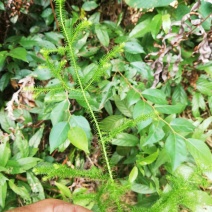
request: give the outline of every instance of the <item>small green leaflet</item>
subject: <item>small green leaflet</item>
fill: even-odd
[[[186,119],[182,118],[177,118],[173,120],[173,122],[172,120],[170,124],[173,129],[177,132],[185,132],[189,133],[194,131],[195,127],[193,124]]]
[[[166,153],[167,153],[169,157],[171,162],[171,166],[173,171],[183,162],[186,161],[186,157],[188,153],[186,147],[184,139],[179,136],[175,134],[171,133],[168,137],[166,141],[165,146]]]
[[[129,182],[132,183],[134,182],[138,175],[138,168],[135,166],[134,166],[129,175]]]
[[[85,2],[82,6],[82,9],[86,11],[90,11],[98,7],[98,4],[94,1],[89,1]]]
[[[138,158],[136,162],[138,162],[136,163],[142,166],[143,166],[153,163],[157,158],[159,154],[159,150],[158,150],[152,154],[150,154],[150,155],[146,157],[142,157],[138,155]]]
[[[145,0],[147,1],[143,0],[125,0],[126,3],[130,6],[135,8],[139,8],[148,9],[156,7],[162,7],[167,6],[172,2],[175,0]]]
[[[60,122],[56,124],[55,124],[52,129],[50,133],[49,141],[50,143],[50,153],[51,153],[58,147],[63,143],[65,142],[68,136],[68,132],[70,128],[69,123],[67,122]]]
[[[23,60],[23,61],[27,62],[27,57],[26,59],[27,54],[27,50],[26,52],[25,48],[19,47],[16,48],[11,50],[8,54],[8,56],[11,56],[13,58]]]
[[[165,134],[163,130],[160,128],[156,128],[156,130],[154,132],[150,133],[146,139],[145,144],[144,142],[143,146],[150,145],[151,145],[159,141],[163,138]]]
[[[109,43],[109,39],[110,41],[109,36],[107,30],[107,28],[103,26],[99,25],[96,25],[95,28],[95,32],[100,42],[103,46],[108,47]]]
[[[75,127],[71,127],[68,133],[68,138],[73,145],[81,150],[86,151],[84,152],[89,153],[88,146],[88,139],[84,130],[81,128],[77,126]]]
[[[181,103],[179,103],[175,105],[155,105],[155,109],[160,112],[166,114],[178,114],[182,112],[185,108],[185,105]]]
[[[197,164],[198,165],[203,168],[208,168],[208,167],[212,168],[212,155],[209,148],[208,147],[203,141],[196,139],[194,139],[190,138],[189,140],[188,138],[186,144],[188,149],[190,153],[193,157],[195,161]]]
[[[156,89],[147,89],[143,91],[142,94],[146,99],[156,104],[163,105],[168,103],[166,99],[166,97],[164,93],[163,92],[163,91]]]
[[[144,49],[143,48],[138,42],[134,41],[131,41],[126,43],[124,48],[126,52],[128,52],[132,54],[144,53]]]
[[[0,207],[4,208],[5,206],[5,202],[7,194],[7,183],[2,184],[4,185],[0,185]]]
[[[139,139],[135,136],[130,134],[125,133],[121,133],[117,135],[116,139],[113,139],[111,143],[114,145],[121,146],[135,146],[139,143]]]

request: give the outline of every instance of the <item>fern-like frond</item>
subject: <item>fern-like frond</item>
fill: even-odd
[[[110,64],[108,64],[110,60],[120,54],[123,50],[123,48],[125,44],[121,44],[117,46],[116,46],[101,59],[100,58],[99,64],[94,74],[94,75],[89,83],[85,86],[85,90],[89,89],[90,86],[94,83],[99,81],[102,76],[104,76],[106,70],[108,69],[109,65]]]
[[[53,164],[45,162],[44,163],[40,163],[37,167],[36,166],[33,170],[34,173],[37,174],[45,175],[44,180],[52,179],[56,177],[61,178],[72,178],[79,177],[88,178],[94,180],[103,181],[108,179],[108,175],[103,174],[100,169],[95,168],[97,167],[92,167],[91,169],[87,170],[71,169],[73,168],[68,167],[65,165],[57,164]]]
[[[107,135],[105,132],[104,138],[104,142],[106,142],[110,141],[114,138],[120,133],[129,128],[131,128],[137,125],[139,122],[144,121],[150,118],[153,118],[155,115],[155,113],[154,112],[147,114],[143,114],[135,119],[134,120],[132,119],[125,119],[124,124],[123,124],[120,126],[114,129],[110,132]]]

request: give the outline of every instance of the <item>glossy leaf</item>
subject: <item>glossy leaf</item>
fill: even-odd
[[[124,48],[126,52],[128,52],[132,54],[144,53],[144,49],[143,48],[139,43],[134,41],[131,41],[126,43]]]
[[[66,98],[66,100],[64,100],[56,105],[56,107],[54,107],[52,111],[50,116],[53,126],[58,123],[60,122],[67,121],[69,116],[69,110],[68,112],[69,106],[69,102]]]
[[[130,6],[136,8],[140,8],[147,9],[157,7],[162,7],[167,6],[172,2],[175,0],[150,0],[146,1],[142,0],[125,0],[126,3]]]
[[[98,3],[97,5],[95,1],[88,1],[86,2],[82,5],[82,9],[86,11],[90,11],[98,7]]]
[[[30,138],[29,142],[29,146],[31,147],[38,148],[39,145],[41,141],[42,135],[43,137],[44,125],[42,125],[38,131]]]
[[[125,133],[122,133],[118,134],[116,138],[111,141],[113,142],[110,142],[114,145],[121,146],[135,146],[139,143],[139,139],[135,136],[130,134]]]
[[[188,153],[186,147],[186,145],[184,139],[179,136],[175,134],[171,133],[166,140],[165,147],[166,152],[169,157],[171,162],[171,166],[173,171],[177,169],[176,168],[183,162],[186,161],[187,157],[186,157]]]
[[[146,99],[156,104],[158,104],[163,105],[168,103],[166,99],[166,97],[164,93],[160,90],[156,89],[147,89],[143,91],[142,94]]]
[[[138,175],[138,168],[135,166],[134,166],[129,175],[129,182],[132,183],[135,181]]]
[[[172,104],[174,105],[178,103],[180,103],[186,105],[188,104],[188,100],[187,95],[184,89],[181,85],[177,85],[179,86],[176,86],[172,95]]]
[[[200,109],[205,110],[206,106],[206,104],[204,98],[202,94],[198,92],[194,92],[196,93],[193,93],[192,102],[192,112],[195,117],[201,116],[200,115]]]
[[[69,123],[67,122],[60,122],[56,124],[55,124],[52,129],[50,133],[49,141],[50,143],[50,151],[51,153],[58,147],[63,143],[65,142],[68,136],[68,132],[70,128]]]
[[[84,130],[81,128],[77,126],[75,127],[71,127],[68,133],[68,138],[71,143],[76,147],[81,150],[86,151],[84,152],[89,153],[88,146],[88,139]]]
[[[160,112],[166,114],[178,114],[182,112],[185,108],[185,105],[180,103],[179,103],[175,105],[155,105],[155,109]]]
[[[203,141],[195,139],[190,138],[189,140],[188,138],[186,144],[188,149],[190,153],[193,157],[195,161],[199,166],[203,168],[212,167],[212,155],[209,148],[208,147]]]
[[[30,186],[33,193],[36,194],[36,200],[41,200],[45,199],[45,195],[43,187],[40,181],[32,172],[28,171],[27,174],[27,180]]]
[[[149,134],[146,139],[145,144],[144,142],[143,146],[150,145],[151,145],[161,140],[165,135],[164,131],[160,128],[156,128],[153,132],[149,133]]]
[[[170,124],[173,129],[177,132],[186,132],[188,133],[193,132],[195,128],[193,124],[186,119],[182,118],[177,118],[173,120],[173,122],[172,120]]]
[[[10,180],[9,183],[9,185],[10,189],[11,189],[22,198],[26,201],[31,202],[30,194],[28,190],[23,186],[18,186],[14,184],[14,180]]]
[[[166,35],[170,30],[171,25],[170,14],[165,14],[163,15],[162,16],[162,24],[163,30],[165,31]]]
[[[55,184],[59,190],[63,197],[70,198],[71,200],[71,192],[69,188],[61,183],[55,182]]]
[[[211,96],[212,94],[212,81],[206,80],[208,79],[200,78],[199,78],[196,85],[197,89],[198,90],[203,94]]]
[[[7,194],[7,183],[2,184],[4,185],[0,185],[0,209],[1,207],[4,208],[5,206],[5,202]]]
[[[100,122],[100,126],[102,130],[108,132],[106,131],[111,131],[120,126],[124,123],[125,119],[122,115],[112,115],[110,116],[109,116],[104,119]]]
[[[132,113],[131,108],[130,108],[126,99],[122,100],[121,100],[119,96],[114,96],[115,103],[117,107],[123,115],[127,116],[128,117],[132,117]]]
[[[157,151],[145,157],[140,157],[138,156],[137,160],[137,164],[141,165],[142,166],[143,166],[153,163],[157,158],[159,154],[159,153],[158,149]]]
[[[25,61],[26,63],[27,61],[27,53],[26,49],[21,47],[18,47],[13,49],[7,54],[13,58]]]
[[[136,25],[132,31],[130,32],[129,37],[133,38],[137,38],[142,37],[148,32],[152,30],[149,28],[149,24],[151,20],[149,19],[147,19],[143,21]]]
[[[10,147],[9,142],[5,141],[7,142],[0,143],[0,166],[5,167],[5,166],[7,163],[7,162],[11,156],[11,151]]]
[[[134,183],[131,188],[131,190],[137,193],[144,194],[151,194],[156,192],[155,188],[142,184]]]
[[[103,46],[108,47],[109,43],[109,36],[107,32],[107,28],[103,27],[100,25],[96,25],[95,28],[95,32],[100,42]]]
[[[90,125],[86,118],[82,116],[80,116],[72,115],[70,118],[69,123],[71,128],[72,127],[79,127],[83,129],[86,134],[86,135],[89,141],[91,138],[91,130]]]

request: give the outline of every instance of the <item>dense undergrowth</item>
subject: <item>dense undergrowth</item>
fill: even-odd
[[[212,1],[144,1],[132,0],[107,2],[101,1],[75,1],[56,0],[55,2],[34,0],[35,1],[8,1],[0,2],[0,21],[5,24],[1,25],[0,78],[0,122],[1,126],[0,137],[0,207],[1,211],[47,198],[57,198],[79,204],[94,211],[174,211],[210,211],[212,206],[211,191],[212,174],[211,135],[212,111],[211,22]],[[114,5],[112,17],[104,14],[111,8],[110,4]],[[126,27],[126,18],[130,19]]]

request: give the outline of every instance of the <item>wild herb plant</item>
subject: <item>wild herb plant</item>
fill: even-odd
[[[120,20],[115,23],[108,21],[99,22],[100,16],[98,10],[87,19],[84,14],[98,7],[95,1],[84,2],[79,16],[76,6],[71,18],[65,9],[66,0],[56,0],[57,22],[63,35],[57,33],[31,36],[20,40],[12,39],[10,45],[28,46],[28,51],[21,50],[19,55],[16,51],[1,52],[5,59],[10,56],[23,61],[29,61],[33,71],[23,71],[19,82],[20,86],[6,106],[8,114],[1,109],[0,118],[1,126],[5,133],[1,132],[0,157],[1,178],[0,185],[0,205],[4,210],[9,208],[9,195],[14,200],[17,195],[28,204],[47,197],[61,198],[86,207],[94,211],[174,211],[185,210],[200,211],[206,208],[210,211],[212,202],[210,195],[211,171],[212,158],[209,146],[211,116],[210,89],[211,85],[210,55],[201,52],[206,45],[208,49],[209,13],[207,9],[211,4],[206,1],[198,1],[191,5],[180,4],[178,9],[167,7],[172,1],[146,1],[130,0],[125,2],[129,5],[146,9],[155,7],[152,13],[146,10],[136,26],[129,33],[120,27]],[[190,73],[190,68],[200,72],[197,79],[190,84],[182,76],[184,71]],[[199,44],[193,57],[196,32],[199,26],[202,33],[198,40]],[[67,159],[61,164],[53,160],[56,154],[66,155]],[[190,107],[196,120],[183,114]],[[209,117],[204,120],[200,115],[201,110],[206,110]],[[37,149],[46,138],[50,144],[44,144],[43,152]],[[36,45],[35,54],[29,45]],[[53,13],[44,21],[52,20]],[[43,16],[50,13],[47,7]],[[37,178],[42,174],[42,182]],[[24,64],[19,64],[19,69]]]
[[[194,162],[202,170],[202,174],[211,169],[211,153],[207,146],[204,142],[193,137],[193,132],[196,128],[191,121],[172,115],[164,118],[164,114],[178,114],[184,109],[182,104],[178,103],[174,105],[169,104],[163,91],[151,88],[141,91],[137,84],[135,87],[123,74],[123,70],[118,68],[116,74],[113,78],[119,79],[127,88],[123,97],[114,94],[110,99],[115,102],[117,109],[116,114],[112,114],[99,122],[99,114],[103,105],[101,105],[101,95],[104,91],[104,87],[101,86],[101,82],[108,80],[111,76],[110,63],[115,58],[120,59],[123,55],[123,49],[128,47],[130,40],[117,45],[110,50],[86,73],[86,69],[81,64],[80,51],[78,42],[87,32],[92,27],[90,22],[86,20],[71,20],[71,24],[68,26],[64,8],[65,1],[61,0],[55,0],[56,8],[59,24],[64,36],[64,47],[58,49],[42,51],[48,68],[50,69],[55,81],[44,88],[35,88],[34,91],[37,95],[42,92],[48,92],[45,98],[50,98],[50,101],[62,101],[56,106],[58,110],[52,111],[51,116],[53,127],[50,133],[50,151],[52,152],[66,143],[71,144],[89,154],[92,148],[89,144],[88,134],[89,128],[82,125],[79,121],[88,122],[83,118],[70,113],[70,99],[74,99],[83,108],[88,120],[92,126],[92,132],[98,141],[102,154],[102,170],[98,170],[92,165],[89,170],[74,169],[61,165],[42,164],[34,169],[34,173],[46,175],[44,179],[49,179],[57,177],[63,179],[69,177],[80,177],[89,178],[90,180],[99,181],[99,185],[95,194],[82,193],[82,197],[78,194],[72,194],[73,201],[78,198],[85,199],[89,202],[93,202],[93,207],[94,211],[106,211],[110,209],[117,211],[124,211],[133,209],[133,206],[126,205],[122,200],[123,196],[130,188],[139,193],[143,193],[143,189],[148,188],[147,193],[153,193],[157,190],[160,194],[159,181],[154,173],[158,171],[159,166],[165,164],[166,168],[170,173],[174,174],[175,170],[183,163]],[[193,182],[189,183],[181,176],[177,175],[176,177],[170,177],[170,187],[152,207],[151,211],[157,211],[159,207],[161,211],[178,211],[178,207],[182,207],[195,208],[196,203],[193,198],[187,198],[196,190],[195,199],[200,197],[203,193],[196,188],[192,188]],[[123,182],[119,180],[119,175],[113,171],[113,166],[108,149],[110,143],[119,146],[126,147],[127,160],[135,163],[128,180],[124,177]],[[58,62],[51,59],[52,54],[59,54],[65,58]],[[136,182],[140,178],[141,181],[146,181],[146,187]],[[211,204],[211,199],[205,194],[207,197],[205,204]],[[137,207],[135,210],[146,211],[147,209]],[[71,66],[71,70],[65,69],[67,63]],[[74,81],[70,81],[68,77],[71,73]],[[116,86],[111,85],[112,92],[116,90]],[[131,131],[138,134],[138,137],[129,133]],[[60,110],[60,117],[56,114]],[[180,199],[185,195],[184,200]],[[58,116],[56,121],[54,116]],[[148,126],[148,130],[144,129]],[[108,103],[111,104],[109,99]]]

